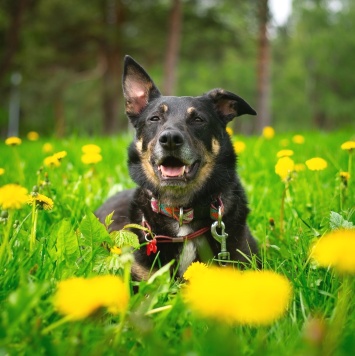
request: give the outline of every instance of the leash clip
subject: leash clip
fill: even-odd
[[[218,219],[218,221],[215,221],[211,226],[211,233],[214,239],[221,244],[221,251],[218,255],[218,259],[221,260],[229,260],[230,258],[230,254],[227,250],[226,245],[226,239],[228,238],[228,234],[225,231],[225,225],[222,220]],[[219,264],[221,266],[226,266],[225,262],[220,261]],[[217,231],[217,227],[221,227],[221,233],[220,235]]]

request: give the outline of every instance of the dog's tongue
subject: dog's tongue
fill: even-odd
[[[179,177],[183,175],[185,171],[185,166],[165,166],[161,165],[160,167],[162,175],[166,177]]]

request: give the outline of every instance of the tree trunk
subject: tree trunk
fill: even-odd
[[[0,82],[1,82],[6,73],[9,72],[12,62],[18,48],[23,21],[23,17],[27,9],[28,5],[28,0],[19,0],[14,2],[13,11],[11,12],[11,16],[9,26],[5,36],[5,43],[3,55],[0,58]]]
[[[259,0],[258,16],[259,18],[259,30],[258,53],[257,87],[257,107],[258,119],[256,123],[256,130],[259,134],[265,126],[271,125],[270,108],[270,48],[268,39],[267,28],[269,17],[269,11],[268,0]]]
[[[103,130],[104,134],[112,134],[117,131],[119,126],[118,117],[118,111],[120,96],[120,62],[120,55],[114,49],[107,48],[105,52],[106,64],[106,69],[103,76],[103,91],[102,95],[103,115]]]
[[[182,22],[182,6],[180,0],[172,0],[172,5],[169,18],[168,40],[167,47],[164,72],[163,94],[168,96],[174,94],[175,90],[177,67],[179,53],[181,32]]]
[[[102,108],[103,106],[103,130],[104,134],[113,134],[119,129],[126,129],[127,127],[126,122],[120,121],[119,118],[119,111],[121,106],[119,102],[122,96],[121,89],[122,60],[121,41],[121,30],[124,19],[124,8],[120,0],[106,0],[105,5],[106,41],[103,44],[103,56],[106,62],[106,69],[103,75]]]

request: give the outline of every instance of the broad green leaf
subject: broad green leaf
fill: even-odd
[[[331,211],[330,214],[330,227],[332,230],[344,228],[350,229],[354,227],[352,222],[346,220],[338,213]]]
[[[129,246],[134,247],[132,248],[138,249],[140,246],[139,240],[137,235],[131,231],[122,229],[122,230],[112,232],[110,235],[111,237],[115,242],[115,243],[118,247]]]
[[[84,244],[89,246],[94,247],[104,242],[111,242],[109,235],[105,227],[92,212],[88,212],[79,225],[79,229],[84,238]]]

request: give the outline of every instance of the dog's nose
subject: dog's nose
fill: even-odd
[[[178,131],[174,130],[164,130],[159,137],[159,142],[160,144],[163,148],[171,150],[176,149],[180,146],[182,146],[184,142],[184,138],[182,134]]]

